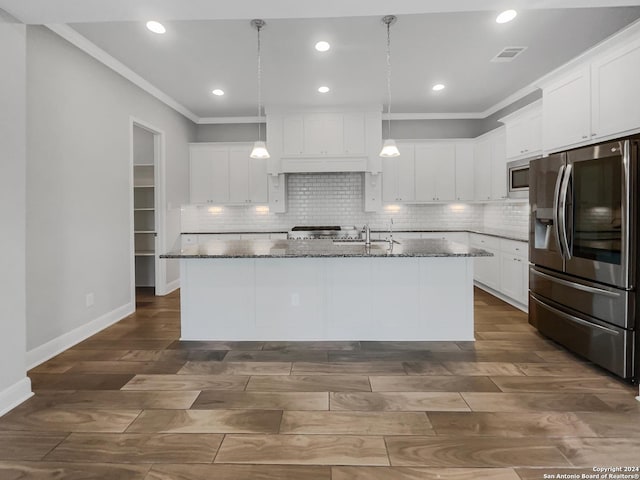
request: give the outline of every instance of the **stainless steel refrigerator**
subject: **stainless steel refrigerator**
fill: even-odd
[[[638,376],[637,290],[638,254],[638,157],[640,137],[631,137],[556,154],[530,161],[530,212],[529,255],[530,261],[529,322],[542,333],[573,351],[623,378],[636,381]]]

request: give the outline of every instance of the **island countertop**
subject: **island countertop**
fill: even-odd
[[[422,239],[402,240],[393,244],[393,248],[389,249],[389,242],[385,240],[372,240],[370,247],[365,246],[362,242],[325,239],[303,240],[285,240],[252,239],[248,240],[219,240],[188,246],[178,251],[174,251],[161,255],[160,258],[184,259],[195,258],[288,258],[323,257],[472,257],[493,256],[489,252],[459,243],[438,239]]]

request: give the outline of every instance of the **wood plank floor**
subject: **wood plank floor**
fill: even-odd
[[[36,395],[0,419],[0,479],[219,480],[387,480],[452,479],[535,480],[550,474],[591,474],[594,466],[640,466],[640,403],[635,400],[636,389],[545,339],[528,325],[526,315],[481,291],[475,290],[476,342],[179,342],[179,293],[160,298],[140,294],[136,313],[29,372]]]

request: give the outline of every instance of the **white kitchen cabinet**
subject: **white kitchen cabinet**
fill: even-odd
[[[493,254],[493,257],[476,257],[474,264],[475,271],[474,279],[481,284],[490,288],[493,294],[498,294],[505,300],[509,301],[522,308],[528,304],[528,243],[520,241],[499,238],[491,236],[472,233],[470,237],[470,245],[487,251]]]
[[[474,148],[474,154],[475,174],[474,185],[475,199],[480,201],[492,199],[491,188],[492,182],[491,178],[492,160],[492,144],[490,138],[484,137],[476,141]]]
[[[366,130],[365,115],[361,113],[307,113],[303,114],[287,114],[282,117],[283,129],[282,151],[285,156],[315,156],[364,155],[366,151]]]
[[[470,234],[470,243],[472,247],[479,248],[493,254],[491,257],[475,257],[474,262],[474,279],[479,282],[495,290],[500,290],[500,270],[499,247],[499,240],[497,237],[475,234]]]
[[[475,178],[475,168],[473,142],[464,143],[460,142],[455,144],[455,200],[460,201],[473,201],[475,198],[474,188]]]
[[[538,100],[499,120],[505,124],[506,134],[506,157],[510,160],[530,157],[541,154],[542,150],[542,101]]]
[[[640,40],[636,40],[593,61],[591,66],[592,96],[592,136],[598,138],[640,129],[640,74]]]
[[[476,140],[474,149],[475,177],[474,187],[475,191],[475,199],[479,201],[494,200],[502,200],[507,198],[507,177],[506,154],[506,140],[504,128],[499,128],[480,137]]]
[[[419,202],[444,201],[452,201],[456,199],[455,186],[455,164],[456,156],[454,143],[431,143],[429,144],[416,144],[414,148],[415,170],[415,200]]]
[[[500,263],[500,291],[505,295],[524,305],[528,304],[528,254],[525,242],[517,242],[503,239],[501,240]]]
[[[507,170],[506,147],[506,137],[504,129],[498,129],[497,133],[491,137],[492,148],[491,183],[491,195],[493,200],[503,200],[507,198]]]
[[[591,137],[591,79],[589,66],[585,66],[560,78],[553,83],[543,88],[543,147],[546,152],[556,151],[576,144],[588,141]]]
[[[190,144],[190,197],[191,203],[214,203],[222,205],[227,204],[259,204],[268,202],[267,167],[266,159],[251,159],[249,156],[251,148],[251,144]]]
[[[398,148],[400,152],[400,157],[382,158],[382,196],[383,202],[391,203],[398,202],[413,202],[415,199],[415,184],[414,177],[415,173],[414,156],[414,144],[398,143]]]

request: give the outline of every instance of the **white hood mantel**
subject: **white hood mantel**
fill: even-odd
[[[381,147],[382,129],[381,106],[373,108],[345,110],[301,111],[267,111],[267,145],[271,156],[268,168],[270,174],[291,173],[362,172],[379,173],[381,169],[381,162],[378,154]]]

